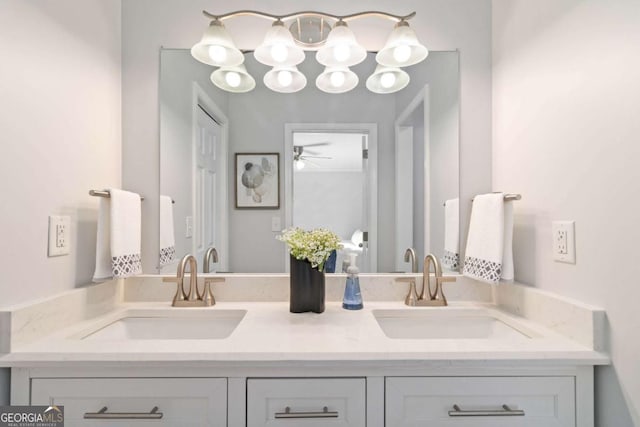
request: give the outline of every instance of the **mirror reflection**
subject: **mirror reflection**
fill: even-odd
[[[274,237],[287,226],[324,227],[339,233],[345,245],[343,256],[350,251],[359,251],[358,263],[362,272],[411,271],[411,265],[403,260],[406,247],[415,247],[419,261],[429,251],[441,258],[445,255],[445,201],[458,198],[459,52],[431,52],[424,62],[406,69],[412,78],[410,84],[400,92],[386,95],[373,94],[365,88],[365,79],[376,68],[373,54],[352,70],[361,77],[358,86],[346,94],[332,95],[319,91],[313,84],[314,78],[323,70],[311,57],[298,67],[310,78],[306,89],[294,94],[282,94],[271,91],[258,81],[254,90],[243,94],[226,93],[217,88],[209,81],[212,68],[194,60],[187,49],[162,49],[160,69],[160,169],[161,217],[161,250],[174,245],[174,259],[161,259],[159,272],[174,273],[177,261],[186,253],[196,253],[200,269],[207,248],[216,247],[219,262],[213,264],[212,271],[253,272],[287,272],[288,262],[285,246]],[[279,204],[268,208],[236,208],[236,180],[234,174],[236,154],[277,153],[279,164],[277,187]],[[247,53],[245,63],[248,71],[260,76],[268,69]],[[452,232],[446,240],[453,241]]]

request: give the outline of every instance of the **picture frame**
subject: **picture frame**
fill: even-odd
[[[279,153],[235,153],[235,209],[280,209],[280,157]]]

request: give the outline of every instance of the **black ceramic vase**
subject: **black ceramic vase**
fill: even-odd
[[[299,260],[291,256],[290,259],[290,312],[295,313],[309,312],[322,313],[325,309],[325,277],[324,273],[312,267],[310,262],[306,260]]]

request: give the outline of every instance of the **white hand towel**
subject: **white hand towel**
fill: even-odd
[[[141,200],[138,194],[116,189],[109,189],[110,198],[101,199],[99,211],[96,254],[96,267],[93,280],[98,281],[104,280],[114,277],[118,278],[127,277],[141,273]]]
[[[445,218],[444,241],[444,245],[443,266],[451,270],[456,270],[459,266],[459,198],[445,200]]]
[[[164,195],[160,195],[160,265],[163,266],[171,263],[175,258],[175,239],[173,215],[173,203],[171,197]]]
[[[127,277],[141,273],[141,202],[139,194],[117,189],[110,189],[111,200],[110,219],[111,225],[110,236],[112,269],[114,277]]]
[[[513,208],[511,202],[504,202],[504,193],[492,193],[474,197],[468,236],[463,273],[466,276],[492,284],[497,284],[501,278],[505,280],[513,280],[512,230],[513,226]]]
[[[110,279],[112,275],[111,260],[110,241],[110,199],[106,198],[100,198],[99,203],[97,230],[96,255],[96,261],[95,270],[93,278],[94,283]]]

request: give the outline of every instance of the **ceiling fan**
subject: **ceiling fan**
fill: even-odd
[[[318,153],[318,152],[311,150],[304,150],[308,147],[329,145],[329,142],[322,142],[318,143],[303,145],[294,145],[293,147],[294,157],[294,161],[306,160],[311,159],[332,159],[332,157],[314,155]],[[310,154],[308,155],[302,154],[306,152]]]

